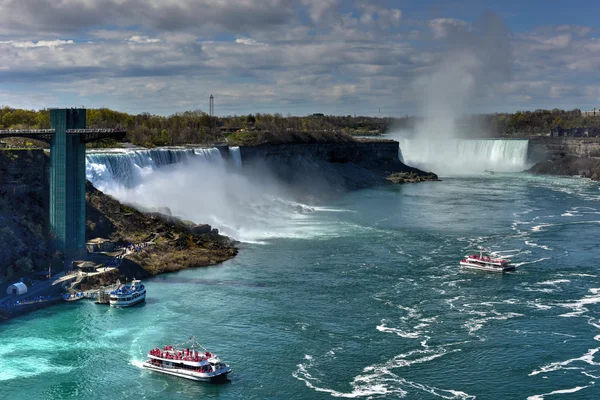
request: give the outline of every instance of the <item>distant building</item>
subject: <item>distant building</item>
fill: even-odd
[[[233,133],[241,129],[239,128],[241,127],[220,127],[219,129],[221,133],[225,134],[229,133]]]
[[[97,252],[109,252],[114,251],[115,243],[107,239],[100,238],[96,238],[87,242],[86,245],[88,252],[92,253]]]
[[[559,126],[551,129],[548,136],[553,137],[600,137],[600,127],[587,127],[567,128],[563,128]]]
[[[587,117],[600,117],[600,110],[595,108],[591,111],[582,111],[581,114],[582,116]]]

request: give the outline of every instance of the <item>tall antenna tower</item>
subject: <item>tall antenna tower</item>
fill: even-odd
[[[214,96],[211,94],[209,98],[209,111],[210,117],[214,117]]]

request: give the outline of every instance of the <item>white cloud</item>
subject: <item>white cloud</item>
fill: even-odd
[[[156,43],[160,42],[160,39],[154,38],[150,38],[147,36],[134,35],[126,40],[130,43]]]
[[[30,41],[0,41],[0,44],[7,44],[17,48],[32,48],[41,47],[54,48],[70,44],[74,44],[74,40],[60,40],[41,40],[36,42]]]
[[[132,112],[173,112],[178,107],[206,109],[208,93],[217,96],[221,113],[276,112],[301,114],[318,106],[320,110],[345,113],[359,112],[370,104],[397,109],[399,114],[414,112],[416,103],[412,83],[434,70],[448,52],[461,51],[466,40],[475,49],[458,58],[448,58],[447,69],[452,77],[461,66],[471,74],[451,82],[441,81],[450,88],[446,101],[456,101],[461,86],[492,104],[507,107],[506,100],[534,105],[538,102],[562,104],[593,96],[594,90],[580,90],[582,72],[587,74],[586,87],[600,87],[596,72],[600,69],[600,44],[590,27],[572,25],[546,27],[510,36],[508,49],[502,42],[477,37],[481,28],[475,23],[452,18],[417,20],[393,6],[395,2],[323,0],[73,0],[46,1],[0,0],[0,82],[16,82],[28,93],[44,90],[60,99],[67,95],[88,106],[133,107]],[[489,81],[500,85],[479,84],[481,73],[490,76]],[[49,106],[41,100],[37,107]]]
[[[260,42],[256,41],[255,39],[242,37],[241,38],[237,38],[235,41],[235,43],[252,46],[264,46],[267,44]]]

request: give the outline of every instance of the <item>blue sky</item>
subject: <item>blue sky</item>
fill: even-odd
[[[208,109],[208,96],[213,93],[218,116],[261,112],[303,115],[314,113],[395,116],[410,114],[498,112],[544,108],[589,109],[600,106],[600,4],[592,1],[565,1],[310,0],[81,0],[43,1],[0,0],[0,104],[34,109],[64,106],[108,107],[132,113],[148,112],[165,115],[184,110]]]

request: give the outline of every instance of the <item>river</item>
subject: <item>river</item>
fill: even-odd
[[[237,257],[221,265],[178,272],[147,280],[148,297],[144,305],[128,309],[113,309],[85,301],[48,308],[0,324],[0,399],[190,399],[194,398],[253,399],[403,398],[412,399],[516,399],[567,398],[592,399],[600,397],[600,320],[600,252],[597,235],[600,218],[600,185],[583,179],[536,177],[524,174],[496,174],[446,178],[442,181],[354,191],[304,213],[279,209],[276,222],[255,221],[260,230],[238,228],[245,239]],[[195,334],[200,342],[234,368],[227,384],[201,384],[140,369],[147,349],[182,341]],[[513,259],[518,271],[502,275],[461,270],[457,265],[461,257],[482,247]]]

